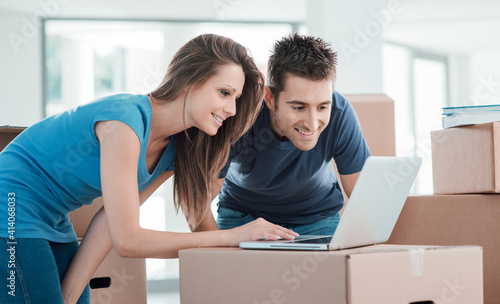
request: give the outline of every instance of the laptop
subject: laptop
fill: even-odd
[[[323,250],[337,250],[371,245],[386,242],[389,238],[405,203],[406,199],[418,172],[422,161],[421,157],[380,157],[372,156],[367,159],[358,178],[349,200],[333,236],[300,236],[292,240],[275,240],[271,241],[265,240],[240,242],[239,247],[246,249]]]

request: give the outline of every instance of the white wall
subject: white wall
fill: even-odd
[[[469,84],[470,78],[470,70],[471,68],[469,55],[465,54],[450,54],[448,62],[449,70],[449,81],[450,85],[449,90],[449,98],[451,106],[456,105],[461,105],[465,104],[469,94],[471,85]]]
[[[449,55],[450,98],[450,106],[496,104],[500,103],[500,50],[478,50],[474,52],[463,54],[459,54],[453,53]]]
[[[370,93],[382,93],[382,68],[381,61],[382,33],[385,26],[392,18],[390,13],[385,17],[380,15],[381,9],[381,1],[365,0],[349,1],[333,0],[316,0],[307,2],[307,19],[308,33],[315,36],[319,36],[330,42],[338,52],[338,64],[336,89],[343,94]]]
[[[0,9],[0,103],[0,125],[29,125],[41,119],[42,105],[41,64],[40,30],[39,26],[33,24],[29,19],[30,15],[15,11]],[[9,37],[15,41],[20,41],[20,45],[10,43]]]
[[[467,98],[468,104],[500,104],[500,49],[496,50],[486,50],[473,53],[470,57],[470,71],[468,99]]]

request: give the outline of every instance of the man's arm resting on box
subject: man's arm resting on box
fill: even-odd
[[[359,172],[347,175],[345,175],[339,174],[344,191],[348,198],[351,196],[353,189],[360,174],[360,172]]]
[[[90,280],[92,276],[99,266],[104,260],[113,247],[112,241],[108,231],[104,207],[102,207],[96,214],[92,220],[77,252],[62,282],[62,290],[65,303],[76,303],[76,302]],[[165,171],[150,185],[139,194],[140,202],[141,205],[152,195],[161,184],[173,175],[173,171]],[[102,197],[95,199],[102,201]]]
[[[218,227],[210,208],[208,208],[208,209],[205,216],[202,220],[198,226],[191,230],[194,232],[205,231],[215,230],[218,230]],[[211,193],[211,197],[214,198],[219,194],[221,190],[224,183],[225,178],[219,178],[214,186],[213,190]]]
[[[341,184],[345,194],[346,194],[347,198],[345,201],[344,205],[340,211],[339,211],[342,216],[348,202],[348,197],[349,199],[351,195],[354,187],[359,176],[360,172],[355,173],[347,175],[343,175],[339,174]]]

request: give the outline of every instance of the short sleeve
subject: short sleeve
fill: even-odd
[[[94,135],[95,135],[95,124],[100,121],[116,120],[124,123],[131,127],[138,137],[141,143],[143,142],[145,135],[145,125],[147,122],[146,111],[135,103],[125,102],[119,98],[115,100],[110,100],[101,106],[98,112],[96,112],[93,118],[92,126]]]
[[[333,158],[338,168],[339,174],[346,175],[356,173],[361,171],[365,161],[371,154],[365,140],[355,111],[351,104],[343,97],[339,94],[337,92],[335,97],[340,106],[336,113],[332,113],[333,117],[332,123],[334,124],[336,141],[334,141],[333,154]]]

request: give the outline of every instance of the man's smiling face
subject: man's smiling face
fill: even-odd
[[[278,139],[287,139],[291,141],[295,147],[301,150],[306,151],[314,148],[317,143],[319,136],[328,124],[330,119],[333,87],[331,78],[317,81],[291,75],[287,75],[284,84],[284,89],[279,94],[278,99],[275,98],[267,86],[266,91],[265,100],[270,112],[270,125],[273,132]]]

